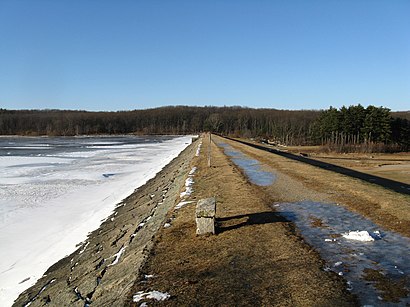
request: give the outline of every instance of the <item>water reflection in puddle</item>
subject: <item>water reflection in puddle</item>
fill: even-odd
[[[276,180],[276,176],[274,173],[265,171],[262,170],[259,161],[252,159],[240,151],[235,149],[229,145],[222,142],[216,144],[224,149],[224,153],[230,157],[231,157],[232,162],[236,164],[240,168],[241,168],[252,183],[261,186],[268,186],[272,184]]]
[[[322,257],[328,264],[327,270],[332,270],[345,277],[348,282],[350,290],[360,298],[362,305],[385,306],[405,306],[410,303],[410,239],[393,232],[386,231],[360,215],[352,212],[342,206],[308,201],[293,203],[282,203],[274,205],[275,209],[290,221],[294,222],[307,242],[318,250]],[[366,230],[375,241],[366,242],[347,239],[340,235],[357,230]],[[371,276],[383,281],[391,286],[392,298],[387,298],[388,292],[378,292],[375,288],[375,284]]]

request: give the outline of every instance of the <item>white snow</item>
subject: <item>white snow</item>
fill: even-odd
[[[361,231],[357,230],[358,231],[350,231],[346,233],[343,233],[342,236],[347,239],[352,240],[360,241],[365,242],[369,242],[374,241],[374,237],[370,236],[369,232],[365,231],[366,230]]]
[[[98,149],[75,153],[59,151],[54,154],[49,148],[46,156],[20,156],[8,155],[0,156],[0,306],[10,306],[20,293],[35,283],[52,264],[76,250],[76,244],[86,241],[88,233],[99,227],[102,220],[111,215],[117,204],[150,179],[191,143],[191,136],[184,136],[157,143],[124,145],[104,146],[104,150]],[[107,179],[101,174],[115,174]],[[28,278],[26,282],[18,284],[23,280]]]
[[[189,173],[189,175],[194,175],[195,171],[196,173],[197,167],[193,167]]]
[[[188,177],[185,182],[185,191],[181,192],[180,194],[180,198],[185,198],[183,197],[189,196],[191,195],[193,191],[192,186],[194,182],[193,178],[192,177]]]
[[[163,227],[166,228],[172,227],[171,226],[171,224],[169,223],[165,223]]]
[[[39,296],[48,286],[56,281],[56,279],[53,279],[46,284],[46,285],[41,288],[37,295],[35,295],[35,298]],[[25,304],[23,307],[27,307],[30,306],[33,300],[33,297],[32,300]]]
[[[373,236],[372,237],[376,239],[382,239],[382,235],[381,235],[380,231],[376,230],[378,231],[373,231]]]
[[[185,191],[181,192],[180,194],[180,198],[185,198],[183,197],[190,196],[192,193],[192,188],[190,187],[186,187]]]
[[[185,186],[187,187],[191,186],[194,182],[193,178],[189,177],[188,177],[185,182]]]
[[[115,257],[114,261],[110,264],[107,266],[112,266],[117,264],[118,263],[120,258],[125,251],[126,247],[127,246],[123,246],[116,254],[110,257],[110,258],[114,258]]]
[[[153,299],[159,301],[163,301],[169,298],[171,296],[167,293],[165,293],[158,291],[157,291],[153,290],[155,291],[145,292],[145,293],[142,291],[137,292],[133,297],[133,302],[138,302],[144,299]]]
[[[179,202],[175,207],[176,210],[178,210],[184,206],[188,204],[195,202],[193,201],[181,201],[183,202]]]
[[[90,242],[87,242],[83,247],[79,253],[80,254],[82,254],[86,249]]]
[[[197,156],[201,155],[200,154],[201,147],[202,145],[202,141],[201,141],[198,146],[197,148],[196,155]]]

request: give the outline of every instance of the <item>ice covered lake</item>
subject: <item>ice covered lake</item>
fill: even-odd
[[[118,203],[151,178],[191,143],[191,136],[173,137],[158,136],[152,137],[121,136],[119,137],[0,137],[0,306],[9,306],[19,294],[33,284],[54,263],[75,250],[77,244],[85,240],[88,233],[97,228],[106,217],[110,215]]]

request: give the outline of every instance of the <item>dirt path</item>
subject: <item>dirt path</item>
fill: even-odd
[[[215,196],[217,201],[218,235],[198,238],[195,234],[195,223],[194,218],[195,204],[191,204],[171,213],[169,217],[173,217],[171,227],[162,229],[158,234],[155,247],[132,290],[129,294],[129,303],[138,307],[143,301],[132,303],[132,295],[140,291],[158,291],[170,293],[171,297],[163,302],[146,301],[150,304],[197,306],[247,306],[353,306],[357,304],[355,298],[347,291],[344,280],[332,272],[325,272],[322,268],[324,264],[320,257],[296,234],[292,224],[284,220],[271,209],[271,205],[274,201],[293,198],[285,195],[278,195],[249,183],[241,173],[229,160],[215,144],[212,145],[212,168],[207,167],[206,151],[208,145],[205,141],[200,157],[192,162],[198,167],[195,177],[194,191],[191,200]]]

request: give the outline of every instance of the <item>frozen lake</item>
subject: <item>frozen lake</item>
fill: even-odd
[[[75,246],[86,239],[88,233],[97,228],[103,219],[109,216],[118,203],[151,178],[191,143],[191,137],[166,137],[162,136],[150,137],[120,136],[122,137],[62,137],[56,138],[34,137],[0,137],[0,306],[10,306],[20,293],[35,283],[52,264],[75,250]]]

